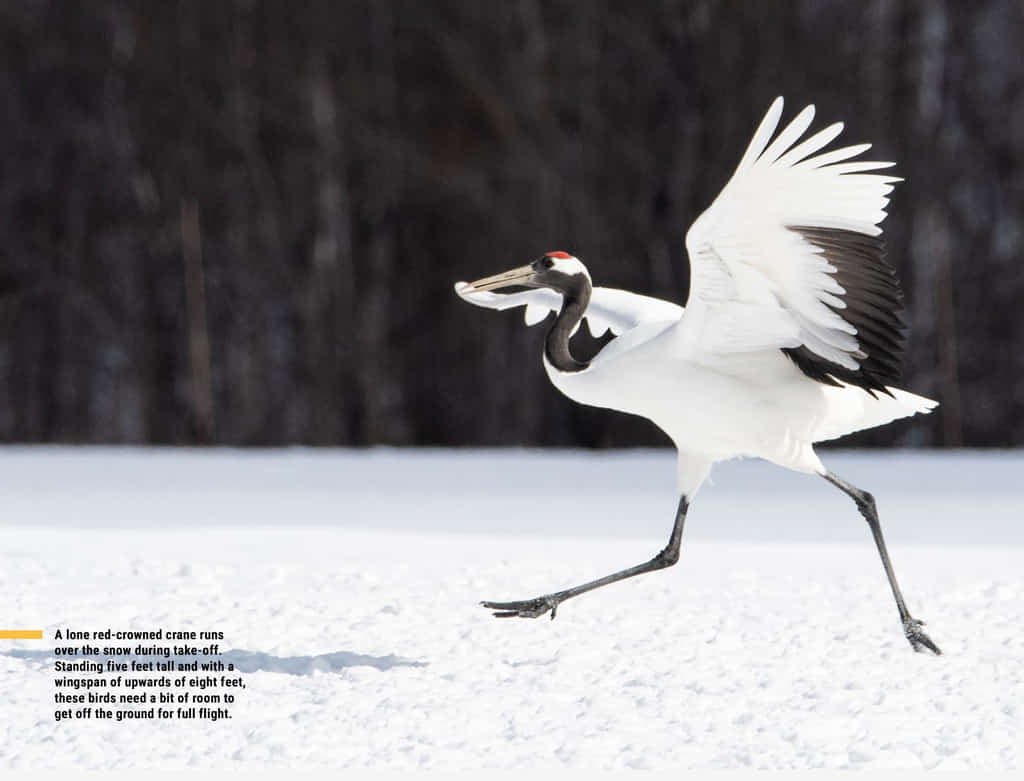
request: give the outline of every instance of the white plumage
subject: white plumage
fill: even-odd
[[[864,173],[893,165],[888,162],[841,163],[869,149],[866,143],[812,156],[842,132],[842,124],[834,124],[797,144],[814,116],[814,107],[807,107],[771,142],[784,105],[781,96],[771,105],[734,174],[714,203],[693,223],[686,238],[691,270],[690,298],[685,309],[671,303],[617,289],[594,287],[585,317],[595,337],[609,328],[617,337],[582,372],[562,373],[544,360],[551,382],[575,402],[646,416],[668,433],[679,451],[679,490],[692,498],[714,461],[739,456],[757,456],[795,470],[824,474],[825,470],[812,448],[814,442],[831,439],[934,408],[937,402],[894,388],[872,396],[856,385],[829,386],[809,379],[779,350],[804,346],[817,355],[853,371],[859,367],[857,329],[842,318],[844,288],[828,273],[834,270],[821,251],[788,226],[815,226],[878,235],[895,177]],[[467,291],[461,282],[455,289],[470,303],[497,309],[526,305],[526,323],[533,325],[561,307],[562,295],[546,288],[511,294]]]
[[[853,497],[875,531],[877,520],[871,496],[829,474],[813,450],[813,444],[935,408],[936,402],[893,387],[902,353],[901,297],[896,279],[882,257],[880,226],[896,177],[873,173],[893,163],[854,160],[869,148],[867,143],[821,152],[843,129],[836,123],[802,141],[815,113],[807,106],[776,136],[784,102],[778,97],[767,112],[734,173],[712,205],[694,221],[685,239],[690,262],[690,293],[686,307],[621,290],[591,286],[589,273],[575,257],[554,252],[526,267],[455,288],[468,302],[495,310],[524,305],[527,325],[539,323],[552,311],[559,313],[543,361],[552,384],[575,402],[645,416],[662,428],[677,446],[681,517],[716,461],[741,456],[760,457],[790,469],[823,475]],[[582,318],[596,337],[610,329],[615,336],[587,365],[577,362],[568,354],[568,338]],[[876,536],[912,646],[936,649],[905,611],[878,529]],[[583,591],[571,590],[539,598],[538,608],[556,609],[558,603]],[[508,615],[535,615],[524,603],[487,603]],[[489,291],[515,284],[536,288],[506,295]]]

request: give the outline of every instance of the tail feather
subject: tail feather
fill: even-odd
[[[826,393],[830,398],[830,411],[814,436],[815,442],[833,439],[858,431],[875,427],[916,414],[927,414],[938,406],[938,402],[900,389],[889,387],[885,389],[892,395],[878,394],[873,397],[860,388],[845,385],[840,388],[827,388]]]

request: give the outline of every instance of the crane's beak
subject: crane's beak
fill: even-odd
[[[460,294],[468,294],[512,286],[520,286],[535,287],[533,280],[535,271],[529,264],[492,276],[480,279],[461,289]]]

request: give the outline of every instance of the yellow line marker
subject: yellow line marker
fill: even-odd
[[[43,639],[43,630],[0,630],[0,639]]]

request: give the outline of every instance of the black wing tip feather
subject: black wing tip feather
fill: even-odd
[[[884,242],[881,237],[843,229],[808,226],[789,226],[808,242],[821,250],[823,257],[834,269],[832,275],[845,291],[841,296],[846,308],[829,307],[857,330],[858,348],[868,356],[858,360],[860,368],[851,370],[817,355],[804,346],[782,350],[807,377],[827,385],[839,386],[840,382],[862,388],[874,397],[876,391],[891,395],[886,387],[900,381],[906,337],[906,327],[902,316],[904,308],[902,291],[895,271],[886,259]]]

